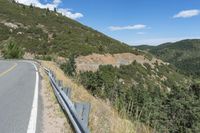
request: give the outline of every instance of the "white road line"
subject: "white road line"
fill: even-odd
[[[34,63],[30,63],[33,64],[34,67],[36,71],[36,77],[35,88],[33,101],[31,113],[28,126],[27,133],[35,133],[36,131],[37,120],[38,104],[38,97],[39,81],[39,77],[38,70],[35,64]]]

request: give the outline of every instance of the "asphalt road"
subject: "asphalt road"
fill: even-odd
[[[18,61],[0,61],[0,133],[35,133],[37,126],[36,126],[38,114],[38,107],[37,109],[38,103],[38,81],[39,79],[36,68],[35,69],[34,65],[28,62]]]

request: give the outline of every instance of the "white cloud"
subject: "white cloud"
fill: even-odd
[[[50,10],[54,10],[54,8],[58,8],[57,11],[63,15],[64,15],[72,19],[77,19],[83,17],[83,14],[81,13],[74,13],[70,10],[69,9],[59,8],[59,5],[63,2],[60,0],[53,0],[53,2],[45,4],[43,4],[38,0],[15,0],[18,2],[22,4],[28,5],[32,5],[31,4],[37,7],[44,8],[49,8]]]
[[[199,15],[200,14],[200,10],[194,9],[190,10],[186,10],[182,11],[177,14],[172,17],[174,18],[188,18]]]
[[[125,30],[135,30],[144,29],[148,26],[142,24],[138,24],[136,25],[122,26],[111,26],[108,28],[112,31]]]
[[[135,34],[142,35],[147,34],[144,32],[138,32]]]
[[[83,17],[83,14],[79,13],[72,13],[69,9],[65,9],[62,8],[58,9],[58,12],[64,15],[65,16],[69,17],[70,18],[75,19]]]

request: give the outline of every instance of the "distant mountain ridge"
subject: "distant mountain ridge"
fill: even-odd
[[[168,43],[162,44],[158,46],[148,46],[144,45],[142,46],[138,46],[137,48],[148,51],[159,58],[170,63],[174,65],[182,71],[188,74],[197,75],[199,76],[200,74],[200,39],[187,39],[189,40],[184,40],[173,43]]]

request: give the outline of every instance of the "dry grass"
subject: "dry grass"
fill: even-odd
[[[39,72],[40,70],[41,80],[41,87],[40,94],[42,98],[42,106],[43,104],[42,111],[42,132],[47,133],[71,133],[73,132],[69,123],[64,115],[64,114],[56,99],[56,98],[54,95],[54,93],[48,80],[48,77],[42,69],[40,67]]]
[[[146,129],[141,126],[141,124],[138,124],[130,122],[129,120],[123,119],[120,117],[116,110],[113,109],[109,104],[102,100],[94,97],[81,85],[79,85],[65,75],[63,71],[56,65],[56,63],[45,61],[41,61],[41,64],[46,67],[54,71],[56,75],[59,80],[62,80],[64,85],[71,88],[72,90],[72,100],[75,101],[83,101],[90,102],[91,104],[91,110],[89,118],[89,125],[91,132],[96,133],[134,133],[139,131],[137,127],[139,127],[146,130],[141,130],[141,132],[146,132],[150,131]]]

